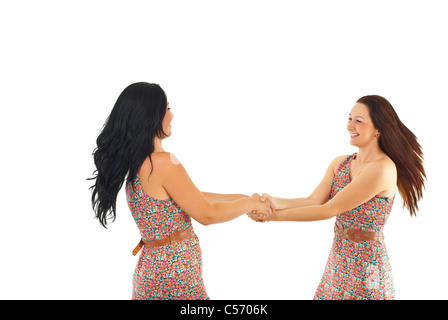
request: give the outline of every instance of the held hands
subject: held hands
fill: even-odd
[[[275,211],[276,207],[276,202],[274,198],[265,193],[261,196],[257,193],[254,193],[251,197],[260,201],[260,208],[250,211],[252,212],[247,213],[248,217],[257,222],[266,222],[270,216]]]

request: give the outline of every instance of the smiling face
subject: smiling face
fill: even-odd
[[[372,143],[377,143],[377,139],[380,133],[374,126],[372,121],[370,117],[369,110],[367,106],[361,103],[356,103],[351,110],[347,127],[351,137],[350,142],[353,145],[359,147],[364,147]]]

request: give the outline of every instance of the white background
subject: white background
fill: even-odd
[[[179,158],[198,187],[207,192],[248,194],[266,192],[279,197],[306,197],[315,189],[333,157],[358,151],[350,145],[346,125],[348,113],[357,99],[366,94],[381,94],[391,102],[403,122],[416,134],[423,148],[428,179],[417,217],[411,218],[398,195],[385,230],[386,240],[398,299],[447,299],[447,183],[446,164],[448,63],[446,1],[191,1],[3,1],[0,5],[1,186],[0,217],[0,299],[131,299],[133,273],[137,260],[130,252],[141,238],[127,206],[123,190],[119,194],[117,220],[106,230],[95,220],[90,201],[90,178],[94,169],[92,155],[96,138],[118,96],[127,85],[140,81],[159,83],[166,92],[173,112],[172,135],[162,146]],[[228,223],[205,227],[193,222],[203,250],[204,281],[211,299],[311,299],[323,273],[333,239],[333,219],[318,222],[298,223],[285,222],[258,224],[243,216]]]

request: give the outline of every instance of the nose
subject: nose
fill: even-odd
[[[354,125],[352,120],[349,120],[347,124],[347,129],[350,130],[354,129]]]

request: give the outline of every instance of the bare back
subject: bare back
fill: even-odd
[[[163,175],[160,169],[160,156],[165,152],[155,152],[151,154],[152,166],[149,157],[146,158],[141,167],[138,173],[141,183],[143,189],[146,194],[151,197],[156,199],[163,200],[169,199],[171,197],[170,195],[163,186]],[[174,155],[170,155],[171,160],[174,164],[175,162],[180,163]],[[151,168],[153,169],[151,173]]]

